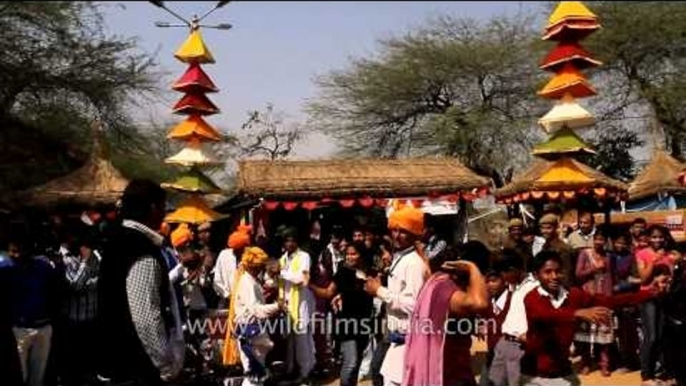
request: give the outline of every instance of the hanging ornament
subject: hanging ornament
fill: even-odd
[[[208,177],[201,172],[197,167],[193,167],[188,171],[174,181],[169,183],[164,183],[160,185],[164,188],[171,189],[183,192],[193,193],[214,194],[221,193],[221,189]]]
[[[565,126],[574,129],[590,126],[595,124],[595,118],[586,110],[577,103],[572,95],[567,92],[562,98],[551,110],[538,121],[539,125],[548,133],[554,132]]]
[[[213,103],[204,94],[186,94],[173,106],[172,112],[176,114],[195,115],[209,115],[216,114],[220,112],[219,108]]]
[[[596,91],[589,83],[584,75],[580,72],[571,64],[567,62],[560,72],[555,75],[544,87],[538,94],[543,97],[551,99],[561,99],[566,93],[575,98],[579,98],[588,97],[596,95]]]
[[[563,127],[552,135],[549,140],[534,147],[532,154],[543,157],[548,156],[555,156],[563,154],[567,155],[580,154],[595,154],[595,151],[580,138],[573,130],[568,127]]]
[[[219,91],[209,77],[197,62],[193,62],[182,76],[173,84],[172,89],[179,92],[188,93],[213,93]]]
[[[541,69],[554,72],[558,71],[567,63],[573,64],[575,68],[582,69],[603,65],[600,61],[593,59],[588,51],[587,51],[576,42],[566,41],[560,43],[548,53],[540,66]]]
[[[570,41],[582,39],[600,28],[597,16],[590,11],[585,5],[577,1],[564,1],[559,4],[551,15],[543,37],[544,40]]]
[[[193,63],[193,62],[205,64],[206,63],[216,63],[212,55],[205,45],[199,30],[195,29],[190,34],[186,40],[174,55],[177,59],[185,63]]]
[[[184,121],[175,126],[169,133],[167,137],[171,139],[190,141],[219,141],[222,139],[222,135],[205,121],[200,115],[191,115]]]
[[[220,164],[221,162],[214,160],[214,158],[204,152],[202,146],[199,142],[190,142],[187,147],[183,148],[180,152],[173,156],[166,159],[165,162],[171,164],[176,164],[185,166],[204,165]]]
[[[222,215],[216,212],[209,207],[202,198],[196,195],[192,195],[192,196],[180,204],[176,211],[173,212],[166,216],[165,221],[169,223],[179,223],[200,224],[214,221],[222,217]]]

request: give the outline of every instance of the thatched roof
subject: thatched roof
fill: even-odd
[[[678,180],[680,175],[686,168],[686,166],[671,156],[665,151],[659,150],[653,156],[651,160],[638,175],[629,186],[629,201],[637,200],[662,193],[667,193],[672,194],[679,193],[686,194],[686,186],[682,186]]]
[[[551,161],[536,159],[529,168],[513,178],[512,182],[496,191],[495,195],[499,200],[519,195],[535,192],[577,192],[590,189],[603,188],[618,192],[625,192],[627,187],[624,183],[610,178],[599,171],[588,166],[572,158],[564,158],[557,161]]]
[[[430,194],[451,194],[489,186],[491,181],[474,173],[455,159],[396,159],[390,160],[285,161],[266,161],[244,160],[239,163],[238,182],[238,193],[245,196],[275,199],[331,198],[368,196],[373,197],[387,197],[420,196]]]
[[[64,204],[86,205],[113,204],[118,200],[128,184],[128,180],[106,159],[100,133],[98,128],[94,128],[94,142],[92,154],[83,166],[72,173],[19,193],[17,198],[19,205],[28,206],[47,207]]]

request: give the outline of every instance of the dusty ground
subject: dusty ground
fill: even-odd
[[[615,385],[640,385],[641,381],[639,371],[623,374],[613,373],[611,377],[602,377],[598,371],[594,371],[589,376],[581,377],[582,385],[594,386]],[[475,341],[472,350],[476,360],[474,362],[475,374],[479,374],[485,355],[485,343],[481,342]],[[322,384],[329,386],[338,386],[338,380],[334,380],[334,381]],[[358,383],[362,386],[370,386],[372,382],[368,381]]]

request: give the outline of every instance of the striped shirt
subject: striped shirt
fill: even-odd
[[[97,251],[93,251],[93,256],[85,260],[71,254],[65,253],[61,251],[62,253],[65,270],[65,276],[68,286],[67,296],[65,297],[64,310],[70,321],[77,322],[91,321],[95,319],[98,311],[98,293],[97,288],[100,264],[100,256]]]

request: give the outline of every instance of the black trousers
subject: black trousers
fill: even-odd
[[[92,379],[96,377],[98,364],[97,360],[99,356],[97,344],[96,324],[95,321],[86,321],[80,322],[72,321],[68,321],[65,326],[61,339],[62,340],[60,358],[61,373],[63,374],[63,384],[66,386],[77,386],[83,384],[84,380]]]
[[[5,385],[21,385],[23,382],[23,376],[19,356],[17,350],[17,342],[10,326],[0,328],[0,384]]]

